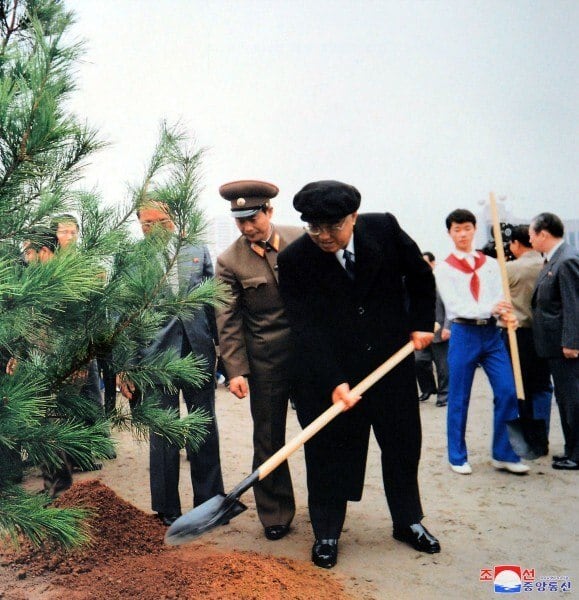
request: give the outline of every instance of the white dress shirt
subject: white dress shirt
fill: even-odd
[[[558,244],[557,244],[548,252],[544,255],[544,259],[545,257],[549,263],[552,259],[552,258],[555,253],[564,242],[566,240],[562,239],[561,240]]]
[[[437,287],[445,307],[448,319],[460,318],[475,319],[488,319],[492,314],[492,309],[499,301],[504,299],[499,266],[496,260],[487,256],[484,264],[476,271],[480,282],[480,289],[478,301],[474,299],[470,289],[470,282],[473,274],[464,272],[452,266],[445,261],[439,261],[436,266],[434,272]],[[466,253],[454,249],[453,254],[459,259],[467,258],[472,267],[476,252]]]

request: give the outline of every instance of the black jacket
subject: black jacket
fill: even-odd
[[[424,260],[415,242],[404,232],[391,214],[363,214],[358,216],[354,230],[354,243],[356,278],[351,281],[333,253],[325,253],[305,234],[281,253],[278,260],[281,291],[293,335],[295,398],[300,423],[305,426],[330,406],[332,389],[346,381],[352,387],[408,342],[410,331],[434,331],[435,285],[432,270]],[[309,487],[324,488],[328,495],[335,491],[338,479],[348,499],[359,499],[362,489],[370,423],[395,432],[400,447],[404,447],[410,470],[415,472],[420,452],[420,427],[414,361],[412,355],[369,390],[354,408],[344,413],[312,439],[306,449]],[[330,457],[324,450],[331,447]]]

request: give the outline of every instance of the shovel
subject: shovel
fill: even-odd
[[[516,454],[525,459],[533,460],[545,454],[544,450],[548,444],[545,420],[541,419],[535,419],[531,416],[524,416],[506,423],[510,442]],[[504,296],[506,301],[511,302],[511,298],[506,267],[506,262],[495,195],[490,193],[490,206],[493,225],[493,232],[502,282]],[[516,332],[514,326],[509,322],[507,328],[510,352],[517,397],[521,406],[526,402],[525,398]],[[520,410],[520,412],[533,412]]]
[[[254,472],[241,482],[227,495],[219,494],[178,518],[168,529],[165,536],[165,543],[169,545],[179,545],[187,542],[220,525],[227,523],[233,518],[247,509],[245,505],[239,501],[240,496],[259,481],[265,478],[306,442],[343,411],[346,407],[345,403],[341,401],[335,403],[257,468]],[[361,395],[414,351],[414,343],[411,340],[351,390],[355,394]]]

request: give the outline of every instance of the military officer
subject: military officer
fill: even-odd
[[[242,235],[217,258],[216,274],[230,288],[230,299],[226,306],[217,312],[221,357],[227,373],[230,391],[239,398],[249,397],[254,428],[253,437],[254,450],[253,470],[260,465],[284,445],[288,403],[290,392],[289,363],[289,326],[278,288],[277,255],[291,242],[299,237],[303,231],[298,227],[278,226],[272,223],[273,208],[270,202],[280,191],[274,184],[260,181],[244,180],[223,184],[219,190],[222,197],[230,203],[231,213]],[[257,509],[267,539],[278,540],[287,534],[295,512],[295,504],[289,467],[286,461],[265,479],[253,486]]]

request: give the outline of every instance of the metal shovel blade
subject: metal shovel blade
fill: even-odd
[[[536,419],[522,416],[519,420],[520,428],[525,444],[519,444],[518,449],[513,445],[512,440],[513,435],[509,432],[511,444],[518,455],[527,460],[534,460],[548,454],[548,438],[545,419]]]
[[[532,459],[537,458],[533,449],[526,439],[524,433],[522,424],[520,419],[517,419],[507,422],[507,431],[510,443],[515,453],[520,457],[526,459]]]
[[[221,525],[226,524],[230,520],[247,509],[247,507],[235,497],[227,496],[223,494],[218,494],[180,517],[170,526],[165,535],[165,543],[169,545],[180,545],[196,538],[209,530]]]

